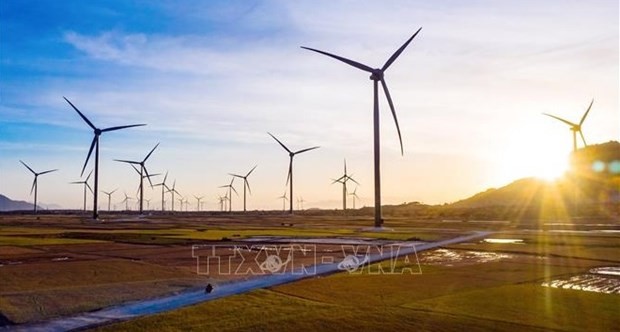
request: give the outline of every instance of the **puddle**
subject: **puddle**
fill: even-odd
[[[540,285],[547,287],[567,289],[578,290],[609,294],[620,294],[620,279],[618,278],[608,276],[601,274],[584,274],[571,277],[567,279],[560,279],[544,282]]]
[[[487,243],[500,244],[524,244],[523,239],[509,239],[491,238],[488,238],[483,240],[483,242]]]
[[[53,258],[52,261],[64,261],[69,260],[69,257],[65,256],[63,257],[61,257]]]
[[[465,265],[481,263],[493,262],[505,259],[510,259],[514,257],[514,255],[502,253],[475,251],[458,251],[446,249],[438,249],[431,252],[425,253],[420,257],[420,263],[430,265],[450,266]]]
[[[620,267],[597,267],[599,268],[594,268],[589,271],[591,273],[606,275],[619,276],[620,276]]]

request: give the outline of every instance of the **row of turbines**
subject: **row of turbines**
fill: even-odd
[[[380,68],[375,68],[337,55],[313,48],[301,46],[302,48],[334,59],[370,74],[370,79],[373,83],[373,135],[374,197],[374,227],[381,227],[383,223],[381,208],[380,134],[379,89],[380,84],[390,109],[395,125],[399,139],[401,155],[403,155],[404,151],[400,129],[393,101],[385,79],[385,73],[423,28],[419,28],[401,47],[396,50]],[[93,131],[94,135],[90,148],[81,173],[83,175],[92,153],[95,149],[94,165],[93,220],[98,218],[97,205],[98,201],[99,159],[99,139],[101,134],[108,132],[135,127],[143,126],[146,124],[137,124],[117,126],[101,129],[97,127],[74,105],[67,98],[63,97]],[[293,160],[296,155],[319,148],[315,146],[295,151],[291,150],[272,134],[268,133],[289,155],[289,166],[286,183],[289,187],[289,197],[293,198]],[[157,144],[142,161],[118,160],[120,162],[131,164],[140,175],[140,211],[143,212],[143,180],[151,178],[145,166],[146,161],[157,147]],[[585,139],[582,132],[581,127],[593,104],[593,100],[578,125],[569,121],[550,114],[546,115],[570,125],[573,133],[573,149],[577,150],[577,133],[579,133],[585,146]],[[244,182],[244,210],[245,212],[246,190],[250,192],[248,177],[254,170],[256,166],[245,175],[229,174],[233,177],[230,183],[220,187],[228,189],[227,199],[230,211],[232,196],[232,191],[236,192],[232,185],[235,178],[241,178]],[[346,211],[346,198],[347,192],[346,183],[350,181],[357,183],[351,176],[347,175],[345,163],[345,175],[333,181],[343,184],[343,207]],[[162,186],[162,210],[166,190],[172,194],[172,204],[174,204],[174,194],[178,193],[175,188],[175,184],[170,188],[165,184],[166,176],[164,181],[154,186]],[[55,171],[51,170],[37,173],[23,163],[36,176],[32,188],[36,190],[38,176]],[[293,212],[293,200],[286,197],[286,193],[282,198],[284,203],[289,200],[289,212]],[[224,205],[224,198],[220,196],[220,205]],[[35,193],[35,209],[36,207],[36,191]]]

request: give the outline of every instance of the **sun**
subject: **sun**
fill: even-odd
[[[534,177],[549,181],[554,181],[564,176],[569,166],[569,157],[570,153],[566,149],[558,148],[558,144],[552,140],[537,140],[532,138],[528,140],[521,139],[507,147],[504,157],[501,164],[502,172],[501,170],[502,177],[508,181],[512,181],[520,178],[529,177]]]

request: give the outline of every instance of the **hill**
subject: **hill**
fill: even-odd
[[[33,204],[23,201],[15,201],[1,194],[0,195],[0,211],[10,211],[29,210],[33,210],[34,206]]]

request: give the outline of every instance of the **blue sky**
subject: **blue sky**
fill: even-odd
[[[583,128],[589,143],[599,143],[620,138],[618,64],[618,1],[384,1],[0,1],[0,192],[14,199],[29,200],[31,176],[19,162],[20,158],[37,170],[60,168],[59,172],[40,178],[40,201],[74,208],[81,205],[81,188],[67,184],[77,180],[93,134],[61,97],[66,96],[100,127],[146,122],[147,126],[102,135],[101,189],[134,192],[138,181],[130,168],[112,159],[140,159],[158,142],[162,142],[147,166],[151,172],[168,172],[183,195],[207,196],[207,208],[216,209],[219,186],[229,182],[228,172],[242,173],[259,164],[250,181],[253,191],[249,208],[279,208],[289,159],[282,149],[265,133],[272,132],[293,150],[320,144],[321,148],[295,158],[296,196],[303,196],[307,206],[339,207],[341,190],[329,180],[340,176],[343,158],[361,185],[358,191],[364,205],[372,205],[372,84],[367,74],[322,56],[298,48],[302,45],[317,48],[378,67],[421,25],[423,30],[385,75],[397,108],[406,155],[400,156],[396,132],[386,104],[381,95],[383,194],[385,203],[416,201],[439,203],[454,201],[490,187],[502,186],[520,177],[559,174],[572,145],[568,128],[540,114],[546,112],[577,121],[593,97],[594,107]],[[147,191],[147,196],[159,201],[157,192]]]

